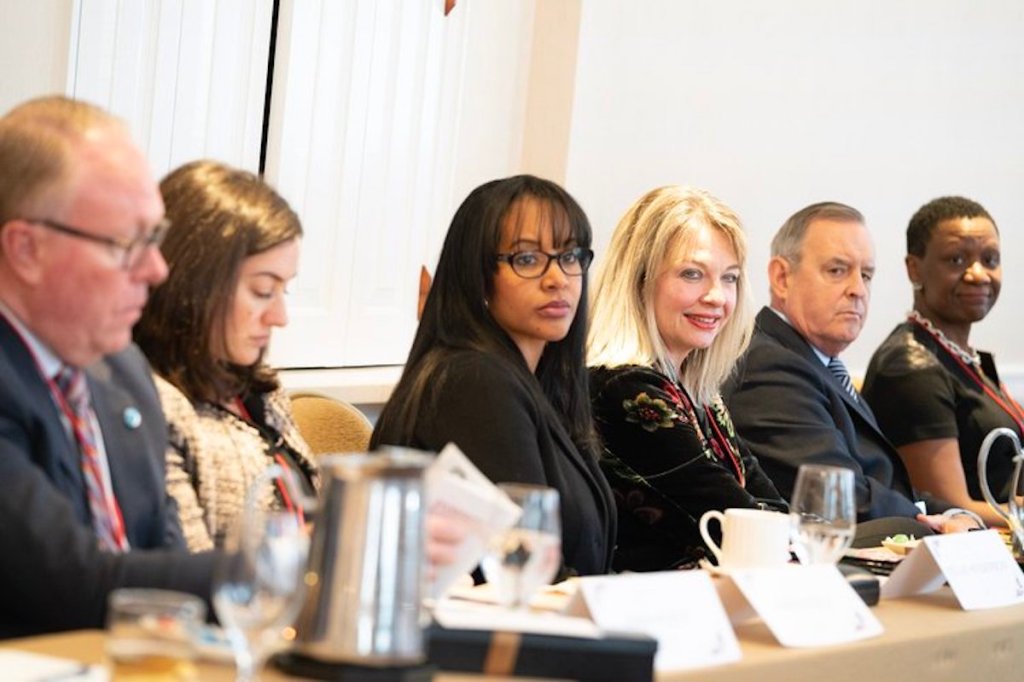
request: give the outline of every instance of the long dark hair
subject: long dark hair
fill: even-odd
[[[542,405],[548,404],[580,448],[592,449],[592,431],[584,349],[587,314],[587,274],[583,275],[581,296],[576,315],[564,340],[547,343],[535,372],[532,376],[521,351],[488,311],[486,302],[492,293],[503,224],[507,216],[514,219],[519,202],[527,198],[536,202],[539,211],[553,228],[555,244],[574,240],[579,247],[590,248],[592,237],[589,221],[577,202],[556,183],[529,175],[520,175],[489,182],[473,190],[459,207],[448,230],[434,278],[401,379],[380,416],[371,447],[377,447],[379,433],[397,434],[404,443],[410,441],[418,413],[432,409],[432,387],[442,385],[446,369],[445,358],[454,350],[477,350],[496,356],[517,372],[531,391],[539,391]]]
[[[198,161],[184,165],[165,177],[160,185],[168,217],[173,223],[160,249],[169,266],[169,278],[155,290],[132,334],[156,372],[180,389],[190,400],[216,403],[246,392],[264,392],[278,387],[277,375],[260,360],[252,366],[239,366],[217,359],[212,344],[224,344],[228,312],[236,290],[242,261],[302,235],[299,218],[284,199],[254,174],[211,161]]]

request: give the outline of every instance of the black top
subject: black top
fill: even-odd
[[[637,366],[591,369],[591,391],[595,425],[605,445],[600,464],[613,489],[618,512],[618,544],[614,561],[616,570],[659,570],[693,562],[706,553],[698,528],[699,519],[707,510],[736,507],[786,509],[786,503],[736,434],[730,415],[719,397],[707,409],[695,405],[683,388],[652,368]]]
[[[396,433],[382,430],[379,422],[373,437],[375,443],[408,446],[437,452],[452,441],[493,482],[515,482],[546,485],[559,490],[562,519],[562,548],[565,573],[600,574],[609,572],[615,532],[615,519],[611,492],[592,453],[576,446],[546,400],[525,382],[537,380],[524,369],[516,367],[506,359],[478,351],[462,350],[450,352],[441,365],[445,369],[433,383],[429,402],[418,412],[411,439],[404,440]],[[409,396],[395,392],[389,400],[408,400]]]
[[[917,324],[906,322],[897,326],[876,351],[871,359],[864,382],[863,395],[870,403],[885,434],[897,447],[929,439],[954,438],[958,440],[961,459],[970,496],[976,500],[983,500],[979,484],[977,460],[982,441],[991,430],[1006,426],[1021,435],[1015,421],[979,386],[975,380],[934,337]],[[1007,498],[1012,474],[1014,449],[1010,439],[1002,438],[997,441],[989,455],[987,474],[993,494],[1003,501]],[[978,376],[1007,403],[1012,400],[1001,389],[993,358],[989,353],[981,353],[981,371]]]

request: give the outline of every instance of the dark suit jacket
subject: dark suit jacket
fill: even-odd
[[[132,552],[115,555],[98,549],[86,498],[77,445],[64,429],[59,412],[31,354],[5,319],[0,315],[0,479],[5,487],[0,499],[0,638],[66,629],[103,626],[108,592],[119,587],[154,587],[189,591],[208,599],[215,555],[186,555],[175,508],[165,492],[164,469],[167,431],[147,363],[135,346],[106,358],[87,370],[94,410],[102,430],[114,491],[120,505]],[[133,429],[125,425],[124,410],[132,406],[142,415],[141,425]]]
[[[549,405],[540,403],[525,382],[535,380],[502,358],[476,351],[454,351],[445,361],[444,379],[437,383],[430,401],[418,414],[411,440],[403,439],[392,429],[378,427],[373,436],[373,443],[409,446],[437,452],[449,442],[454,442],[483,473],[494,482],[518,482],[547,485],[559,490],[562,515],[563,555],[566,568],[584,575],[605,573],[610,570],[615,531],[615,510],[610,488],[601,473],[596,458],[577,449]],[[409,397],[395,393],[390,400],[405,400]]]
[[[749,349],[723,391],[737,429],[783,496],[791,499],[798,466],[807,463],[838,465],[855,471],[858,515],[860,521],[887,516],[914,516],[919,513],[906,470],[896,450],[880,431],[873,415],[863,399],[857,402],[845,391],[799,333],[770,309],[764,307],[757,316],[755,333]]]

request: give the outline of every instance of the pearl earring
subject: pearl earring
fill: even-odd
[[[918,292],[923,290],[923,284],[920,282],[915,282],[917,281],[913,282],[912,283],[912,287],[913,291]]]

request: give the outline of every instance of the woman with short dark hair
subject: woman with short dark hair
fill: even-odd
[[[926,491],[981,516],[987,523],[1005,525],[1002,519],[982,501],[977,466],[978,451],[985,436],[996,427],[1008,427],[1020,436],[1024,430],[1024,412],[999,380],[992,354],[976,350],[968,340],[974,324],[983,320],[996,302],[1001,286],[1000,236],[994,221],[981,204],[963,197],[949,196],[932,200],[917,211],[908,224],[906,265],[913,292],[913,308],[905,322],[899,324],[873,355],[866,374],[862,395],[868,400],[884,433],[898,449],[916,489]],[[989,457],[987,477],[995,495],[1004,501],[1009,496],[1015,450],[1008,439],[997,440]]]
[[[614,537],[614,512],[610,491],[598,468],[592,444],[592,431],[584,357],[587,269],[592,259],[590,223],[574,199],[556,184],[527,174],[485,183],[473,191],[459,207],[449,229],[422,316],[402,377],[379,419],[370,445],[404,445],[436,451],[452,441],[493,481],[541,484],[557,488],[561,497],[564,573],[594,574],[608,571]]]

